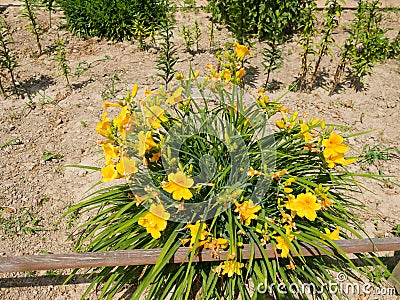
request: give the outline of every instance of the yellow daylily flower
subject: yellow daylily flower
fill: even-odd
[[[303,123],[300,124],[301,129],[300,133],[302,138],[304,138],[305,142],[308,142],[313,140],[312,136],[311,138],[311,133],[309,131],[309,126],[307,124]]]
[[[124,106],[121,110],[120,114],[115,118],[113,120],[113,124],[120,130],[129,122],[130,118],[130,113],[127,106]]]
[[[290,250],[290,246],[289,245],[283,236],[274,236],[273,238],[275,239],[277,243],[276,248],[281,250],[281,257],[284,258],[288,256]],[[285,226],[286,228],[286,234],[285,232],[286,237],[290,242],[293,241],[294,237],[294,236],[291,232],[289,227]]]
[[[239,212],[239,218],[241,222],[248,226],[250,223],[252,219],[257,219],[257,215],[254,213],[257,213],[260,209],[261,211],[261,206],[257,205],[258,206],[254,206],[254,204],[252,200],[247,200],[249,201],[245,201],[241,204],[236,201],[235,202],[236,207],[235,212]]]
[[[331,232],[328,228],[324,228],[325,232],[325,236],[332,240],[340,240],[339,233],[340,228],[339,227],[335,227],[337,228]]]
[[[207,230],[206,232],[207,226],[204,222],[201,227],[200,229],[200,227],[201,223],[198,221],[194,224],[188,224],[186,227],[190,229],[191,235],[190,242],[190,246],[193,246],[196,241],[196,238],[198,234],[198,242],[204,241],[207,237],[209,233]],[[200,234],[199,232],[200,230]]]
[[[112,130],[111,125],[108,118],[107,117],[107,111],[105,111],[102,116],[102,117],[101,121],[97,124],[96,128],[96,132],[101,135],[105,137],[110,138],[112,135]]]
[[[162,187],[166,192],[171,193],[174,200],[181,200],[182,198],[186,200],[189,200],[193,195],[189,189],[193,186],[194,182],[194,180],[186,175],[186,174],[179,170],[175,173],[170,173],[168,176],[168,182],[164,182],[162,183]]]
[[[322,140],[322,144],[325,148],[323,152],[324,156],[325,157],[336,156],[343,153],[347,152],[349,149],[348,145],[343,144],[343,137],[338,134],[334,133],[333,133],[328,137],[330,138]]]
[[[136,173],[138,172],[138,168],[137,168],[135,159],[127,157],[128,156],[122,156],[119,161],[116,165],[116,168],[118,172],[121,176],[127,176],[131,174]]]
[[[321,209],[321,204],[317,202],[317,197],[313,194],[309,192],[305,193],[303,193],[298,195],[295,199],[286,204],[286,207],[296,212],[296,214],[300,217],[306,217],[309,221],[314,221],[317,216],[316,211],[320,209]]]
[[[110,143],[105,143],[101,145],[104,152],[105,160],[105,164],[108,165],[110,164],[112,160],[118,157],[118,154],[120,150],[120,147],[116,147]]]
[[[247,171],[247,176],[250,177],[258,176],[264,174],[261,172],[253,169],[255,168],[251,167],[250,168],[248,172]]]
[[[103,177],[101,181],[104,182],[108,182],[119,178],[119,174],[118,172],[112,164],[109,164],[102,168],[101,169],[101,173]]]
[[[245,265],[242,263],[231,260],[227,261],[226,261],[220,265],[222,270],[222,275],[228,274],[228,277],[232,277],[234,274],[241,275],[241,268]]]
[[[139,156],[143,156],[149,151],[153,148],[157,146],[152,137],[151,131],[149,131],[145,133],[144,131],[140,131],[138,134],[138,137],[139,141],[137,147]]]
[[[236,77],[239,79],[241,79],[245,76],[246,72],[244,69],[245,68],[241,68],[240,70],[236,72]]]
[[[168,120],[164,115],[165,110],[162,108],[158,106],[152,106],[150,107],[146,107],[144,108],[145,110],[144,114],[146,118],[146,124],[152,128],[157,129],[161,128],[161,122],[164,122]]]
[[[344,166],[348,165],[355,162],[356,160],[357,159],[353,158],[346,160],[343,153],[340,153],[336,155],[332,155],[327,157],[325,157],[325,151],[324,154],[325,160],[329,168],[334,168],[336,164],[338,164]]]
[[[134,84],[134,85],[131,92],[131,98],[134,99],[136,97],[138,89],[138,84]]]
[[[163,204],[156,205],[151,203],[150,210],[143,216],[139,218],[138,223],[141,226],[145,227],[147,232],[151,234],[154,239],[160,238],[161,234],[160,232],[166,229],[167,225],[167,221],[170,217],[169,213],[165,211]]]
[[[168,104],[174,105],[172,104],[178,103],[183,101],[182,94],[182,93],[184,90],[184,88],[183,87],[179,87],[174,91],[170,97],[168,97],[165,103],[165,104],[169,105]]]
[[[249,50],[245,45],[240,45],[239,43],[235,42],[233,44],[235,48],[234,54],[241,60],[243,60],[245,56],[253,56],[251,52]]]
[[[104,109],[106,109],[110,107],[121,107],[121,105],[117,103],[113,103],[108,101],[103,100],[103,105]]]

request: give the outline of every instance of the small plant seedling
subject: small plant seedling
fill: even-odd
[[[117,96],[116,93],[117,93],[116,88],[116,82],[120,81],[120,79],[117,73],[114,73],[112,77],[108,78],[106,81],[104,90],[101,92],[101,96],[103,100],[111,99],[116,97]]]
[[[53,0],[40,0],[42,5],[45,7],[49,14],[49,28],[53,27],[52,26],[52,11],[54,11],[54,7],[55,1]]]
[[[14,71],[18,66],[16,55],[11,47],[14,43],[10,27],[0,15],[0,70],[1,74],[0,75],[0,89],[4,96],[7,96],[1,79],[6,78],[5,73],[8,72],[15,91],[17,91],[17,86],[15,78]]]
[[[318,45],[317,61],[316,61],[312,77],[310,84],[310,90],[318,77],[318,75],[321,61],[323,57],[327,54],[332,54],[331,45],[335,42],[332,36],[334,30],[338,27],[339,23],[339,19],[341,15],[342,9],[340,5],[337,0],[328,0],[326,4],[327,9],[324,15],[324,19],[322,33],[322,38]]]
[[[109,60],[110,58],[110,56],[106,55],[105,57],[97,60],[92,61],[94,62],[89,63],[85,61],[80,62],[73,75],[79,78],[82,74],[88,70],[96,64],[101,62],[105,62]]]
[[[5,143],[6,144],[0,145],[0,150],[2,150],[9,146],[14,145],[22,143],[21,142],[19,138],[14,138],[10,140]]]
[[[65,41],[63,40],[57,39],[54,44],[56,51],[57,52],[55,57],[54,60],[58,62],[58,65],[59,75],[64,77],[67,83],[67,86],[71,88],[70,82],[69,80],[69,76],[71,73],[71,69],[68,63],[66,56]]]
[[[178,59],[175,55],[177,51],[175,45],[173,41],[173,27],[167,15],[166,21],[161,23],[160,37],[161,41],[160,46],[161,44],[160,54],[157,60],[157,68],[160,72],[157,74],[163,81],[167,90],[168,90],[168,85],[170,81],[174,78],[175,71],[174,67]],[[169,7],[168,1],[166,1],[166,7]]]
[[[151,28],[146,26],[144,21],[139,19],[135,19],[133,22],[132,28],[133,28],[134,37],[138,40],[139,44],[139,48],[140,50],[144,50],[147,48],[145,40],[148,35],[149,37],[150,31],[151,33]]]
[[[395,149],[392,147],[384,148],[380,145],[372,146],[372,147],[369,145],[365,145],[363,148],[360,162],[363,163],[372,164],[376,165],[378,162],[383,161],[388,161],[392,159],[397,157],[397,155],[391,152]]]
[[[344,43],[340,56],[340,60],[336,70],[332,87],[331,88],[330,95],[335,91],[347,67],[349,66],[352,85],[355,87],[356,91],[360,91],[363,87],[364,83],[364,77],[372,74],[372,69],[377,62],[388,57],[389,52],[389,39],[385,37],[385,33],[389,30],[381,27],[382,15],[379,4],[379,0],[367,1],[359,0],[355,18],[348,31],[349,36]]]
[[[189,27],[185,25],[182,25],[181,30],[182,33],[179,36],[183,38],[185,41],[186,51],[192,53],[193,51],[192,47],[195,43],[194,39],[193,39],[191,31]]]
[[[64,157],[59,153],[55,154],[51,152],[44,152],[42,155],[42,159],[45,161],[50,161],[54,159],[55,160],[60,160]]]
[[[38,51],[39,57],[42,53],[41,36],[43,33],[43,29],[42,25],[37,22],[37,0],[24,0],[23,5],[23,10],[21,11],[21,15],[25,18],[31,23],[25,27],[29,30],[29,31],[35,38],[38,49]]]
[[[4,235],[17,235],[30,234],[34,234],[40,231],[44,231],[47,230],[39,222],[43,219],[36,214],[32,212],[32,207],[28,208],[23,208],[15,213],[10,214],[10,216],[6,217],[0,216],[0,228]],[[5,237],[2,238],[5,239]]]
[[[397,224],[394,228],[393,226],[392,233],[396,236],[400,236],[400,224]]]
[[[298,88],[303,91],[306,90],[309,84],[309,75],[311,71],[310,55],[315,55],[316,51],[314,48],[313,43],[315,33],[316,17],[315,12],[317,8],[315,0],[305,0],[305,6],[303,16],[303,25],[301,33],[299,42],[301,46],[303,51],[301,55],[301,68],[298,81]]]

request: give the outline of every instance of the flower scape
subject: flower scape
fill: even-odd
[[[138,96],[139,87],[135,85],[122,101],[104,101],[104,113],[95,130],[101,137],[98,143],[103,152],[104,164],[100,170],[103,182],[114,183],[91,194],[80,203],[70,209],[69,213],[93,212],[89,220],[78,228],[77,251],[102,251],[162,248],[156,265],[111,267],[97,268],[90,289],[98,283],[102,288],[101,296],[110,299],[128,283],[136,284],[132,299],[139,299],[143,295],[148,299],[256,299],[258,284],[268,282],[273,288],[269,291],[275,298],[284,298],[297,296],[278,292],[278,285],[282,284],[288,289],[291,283],[302,282],[313,283],[328,298],[341,297],[339,290],[335,296],[323,288],[323,282],[335,281],[332,271],[366,274],[367,270],[358,268],[335,244],[335,240],[359,236],[360,227],[353,212],[362,205],[345,192],[349,190],[356,191],[358,187],[355,175],[345,167],[357,161],[355,157],[348,157],[346,138],[333,124],[326,124],[322,118],[300,118],[298,112],[292,113],[278,101],[270,100],[261,89],[254,101],[243,101],[244,90],[241,86],[244,73],[245,58],[251,54],[247,47],[234,43],[235,50],[220,55],[222,63],[218,70],[208,65],[204,79],[198,79],[199,72],[191,71],[188,78],[179,73],[176,85],[167,88],[162,86],[156,91],[145,90],[143,97]],[[299,247],[308,243],[327,255],[303,257]],[[187,262],[174,264],[169,263],[180,246],[187,248]],[[208,250],[216,260],[209,262],[194,262],[195,255]],[[264,249],[269,244],[275,249],[275,256],[268,256]],[[246,245],[250,248],[250,259],[243,259],[243,250]],[[370,263],[376,258],[359,255],[361,262]],[[255,249],[262,252],[262,258],[254,258]],[[323,246],[331,248],[335,252],[327,252]],[[218,260],[222,252],[227,259]],[[213,102],[209,101],[209,94],[214,95]]]

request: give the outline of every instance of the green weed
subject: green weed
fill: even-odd
[[[24,208],[14,213],[9,213],[9,216],[0,215],[0,228],[4,235],[2,238],[4,240],[6,236],[15,235],[34,234],[38,232],[47,230],[41,223],[42,219],[38,214],[34,213],[32,207],[29,208]],[[0,211],[1,214],[5,213]]]

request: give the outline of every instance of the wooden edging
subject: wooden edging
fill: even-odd
[[[109,251],[109,252],[78,253],[39,255],[8,257],[0,257],[0,273],[31,271],[36,270],[64,269],[75,268],[86,268],[110,266],[145,265],[156,264],[162,249],[158,249]],[[393,251],[400,250],[400,238],[375,238],[371,239],[365,239],[343,240],[336,241],[337,246],[341,248],[345,253],[358,253],[388,251]],[[195,262],[222,261],[226,259],[228,255],[228,251],[221,251],[218,258],[214,257],[209,249],[201,251],[194,259]],[[301,244],[300,253],[304,256],[312,256],[325,255],[334,251],[326,246],[320,246],[327,251],[321,251],[310,245],[306,244]],[[180,247],[169,263],[179,263],[186,262],[189,248],[185,247]],[[248,259],[251,255],[251,245],[244,245],[242,249],[242,255],[243,259]],[[264,248],[268,257],[275,257],[276,253],[272,246],[269,245]],[[255,248],[254,258],[262,258],[262,254],[258,248]]]

